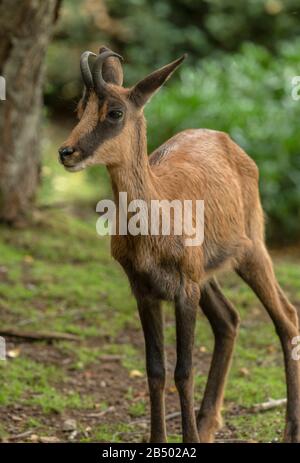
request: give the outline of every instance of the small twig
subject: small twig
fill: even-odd
[[[108,413],[116,411],[114,406],[111,406],[107,408],[107,409],[100,412],[96,412],[90,413],[86,415],[85,416],[89,418],[99,418],[107,414]]]
[[[257,441],[251,440],[246,440],[230,438],[220,438],[222,439],[217,439],[216,438],[215,443],[236,443],[240,444],[247,443],[257,443]]]
[[[80,341],[80,337],[72,334],[67,333],[51,332],[39,332],[21,331],[14,329],[0,329],[0,335],[6,337],[10,337],[26,339],[31,341],[46,340],[48,341],[57,340]]]
[[[166,418],[166,421],[174,419],[180,416],[181,416],[181,412],[179,411],[175,412],[174,412],[166,415],[165,420]],[[197,411],[197,409],[194,410]]]
[[[9,440],[16,440],[21,439],[27,437],[33,433],[33,430],[29,430],[27,431],[26,431],[22,433],[14,435],[8,437]]]
[[[287,399],[285,398],[283,399],[276,399],[278,400],[271,399],[267,402],[261,403],[248,408],[243,408],[240,410],[240,414],[254,413],[258,413],[266,411],[283,406],[287,403]],[[176,411],[166,415],[165,418],[166,421],[171,420],[177,418],[181,416],[181,412],[180,411]],[[151,419],[140,419],[142,420],[137,420],[132,422],[132,424],[142,424],[149,423]],[[194,410],[196,413],[198,410],[196,407]],[[231,414],[230,410],[227,413]]]
[[[166,415],[165,418],[166,421],[174,419],[181,416],[181,412],[180,411],[176,411]],[[132,422],[131,424],[142,424],[149,423],[150,421],[150,419],[140,419],[142,420],[137,420]],[[194,411],[196,412],[199,410],[195,408]]]
[[[252,413],[257,413],[266,411],[283,406],[284,405],[287,403],[287,399],[285,398],[281,399],[276,399],[278,400],[271,399],[268,401],[263,403],[257,404],[250,408],[248,411]]]
[[[118,361],[122,360],[123,356],[119,355],[101,355],[99,358],[99,360],[101,360],[105,362],[106,361]]]

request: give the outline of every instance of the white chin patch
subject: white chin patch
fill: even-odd
[[[69,167],[65,166],[65,169],[69,172],[74,172],[72,173],[78,172],[82,170],[86,167],[84,162],[81,162],[75,165],[76,166]]]

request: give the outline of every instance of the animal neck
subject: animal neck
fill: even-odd
[[[129,161],[125,165],[111,166],[108,169],[111,179],[112,187],[116,203],[118,204],[119,198],[119,193],[126,192],[128,201],[129,202],[133,200],[140,199],[148,202],[156,196],[154,185],[154,177],[149,163],[147,151],[147,145],[146,124],[144,118],[137,121],[136,130],[135,142],[128,156]]]

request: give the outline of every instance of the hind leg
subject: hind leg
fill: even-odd
[[[248,250],[242,261],[237,268],[237,272],[243,279],[253,290],[261,301],[269,314],[275,326],[276,331],[280,339],[284,356],[287,390],[287,408],[286,417],[285,442],[300,442],[300,365],[299,361],[295,361],[292,356],[292,339],[298,335],[298,319],[296,310],[289,302],[277,283],[271,260],[263,242],[254,243]]]
[[[299,323],[298,316],[297,312],[295,308],[290,302],[285,294],[277,282],[277,289],[281,302],[285,308],[285,311],[288,316],[289,319],[293,322],[299,332]]]
[[[221,410],[227,375],[229,370],[237,332],[239,323],[239,318],[238,314],[230,302],[226,299],[216,281],[212,279],[201,291],[200,305],[204,313],[210,322],[215,338],[215,343],[213,356],[204,395],[201,406],[197,416],[197,425],[199,434],[200,442],[213,442],[215,432],[222,426]]]

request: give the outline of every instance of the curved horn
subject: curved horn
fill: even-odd
[[[80,67],[82,75],[83,80],[87,88],[89,89],[93,87],[93,80],[91,71],[89,66],[89,62],[88,61],[90,56],[97,56],[97,55],[89,51],[85,51],[81,56],[80,63]]]
[[[112,83],[118,86],[122,86],[123,84],[123,72],[122,65],[119,59],[115,57],[109,57],[105,62],[103,65],[102,72],[103,79],[108,83]],[[108,51],[113,51],[111,50],[105,46],[101,46],[99,52],[99,54],[101,54]]]
[[[109,87],[108,83],[103,79],[102,72],[103,64],[107,58],[112,57],[116,57],[123,61],[123,58],[119,55],[118,54],[111,51],[105,51],[100,54],[97,58],[94,64],[92,72],[93,83],[97,94],[100,96],[104,95],[104,94],[108,93]]]

